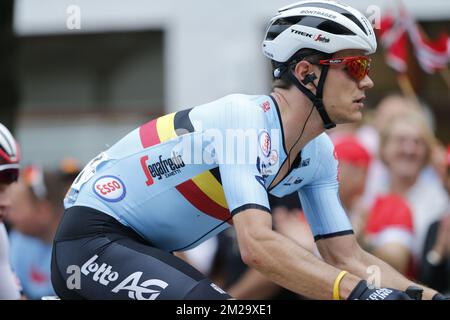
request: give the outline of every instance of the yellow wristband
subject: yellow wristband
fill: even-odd
[[[341,271],[336,278],[334,282],[333,289],[333,300],[340,300],[339,290],[339,286],[342,279],[348,272],[346,271]]]

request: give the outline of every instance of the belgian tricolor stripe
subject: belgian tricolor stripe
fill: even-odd
[[[206,214],[223,221],[231,220],[231,216],[226,201],[222,186],[215,176],[210,171],[206,171],[180,184],[176,188],[194,207]],[[190,109],[166,115],[151,121],[145,124],[139,128],[140,139],[143,147],[147,148],[162,142],[172,139],[181,134],[195,131],[189,118]]]

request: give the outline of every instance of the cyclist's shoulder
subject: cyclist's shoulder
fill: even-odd
[[[239,94],[234,94],[229,97],[230,101],[230,107],[232,111],[237,115],[242,118],[247,118],[255,120],[255,118],[264,119],[265,113],[261,105],[261,101],[266,96],[262,96]]]
[[[193,109],[192,115],[197,118],[212,117],[214,118],[219,117],[221,121],[226,121],[244,124],[247,120],[253,122],[256,120],[264,121],[264,111],[261,107],[261,102],[264,96],[249,95],[243,94],[230,94],[214,101],[195,107]]]
[[[337,171],[337,159],[334,150],[334,146],[330,138],[326,133],[322,133],[311,141],[309,143],[302,151],[302,158],[305,165],[308,164],[307,168],[313,172],[312,179],[317,179],[321,177],[325,177],[334,176]]]
[[[324,132],[310,141],[305,147],[305,148],[309,149],[313,149],[317,155],[317,156],[324,157],[329,156],[334,157],[334,146],[332,141],[328,134]]]
[[[217,101],[222,101],[229,108],[233,110],[233,112],[237,112],[240,114],[245,114],[248,112],[255,112],[261,114],[265,113],[260,106],[260,102],[265,96],[258,95],[236,94],[230,94]]]

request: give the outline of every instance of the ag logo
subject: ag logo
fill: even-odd
[[[140,279],[143,273],[144,272],[135,272],[129,276],[119,284],[112,290],[113,293],[117,293],[122,290],[128,291],[128,296],[130,299],[141,300],[154,300],[160,295],[161,291],[165,289],[169,284],[159,279],[153,279],[147,280],[139,284]],[[154,289],[148,288],[153,287]]]
[[[263,130],[260,134],[259,137],[259,141],[260,147],[264,156],[267,157],[269,156],[271,149],[271,139],[269,134],[267,131]]]
[[[102,199],[109,202],[118,202],[124,198],[126,194],[126,190],[125,186],[122,181],[118,178],[114,176],[102,176],[95,181],[93,185],[93,191]]]

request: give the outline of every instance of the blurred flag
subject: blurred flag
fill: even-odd
[[[386,62],[388,65],[399,73],[405,73],[407,70],[407,62],[408,58],[407,43],[407,33],[404,24],[399,20],[394,21],[393,17],[389,14],[385,14],[381,20],[380,27],[380,39],[382,44],[385,49],[385,54]]]
[[[449,43],[450,39],[446,33],[442,33],[436,41],[432,41],[424,37],[424,33],[417,29],[418,36],[421,39],[415,43],[414,42],[415,52],[420,65],[425,72],[429,73],[433,73],[437,71],[442,70],[446,68],[450,60],[450,47]]]
[[[441,33],[438,39],[434,41],[430,40],[423,31],[419,24],[415,20],[407,11],[403,5],[399,2],[400,10],[400,20],[404,26],[404,29],[407,30],[412,44],[414,48],[414,52],[421,67],[424,71],[430,74],[440,70],[446,69],[450,59],[450,37],[445,33]]]

